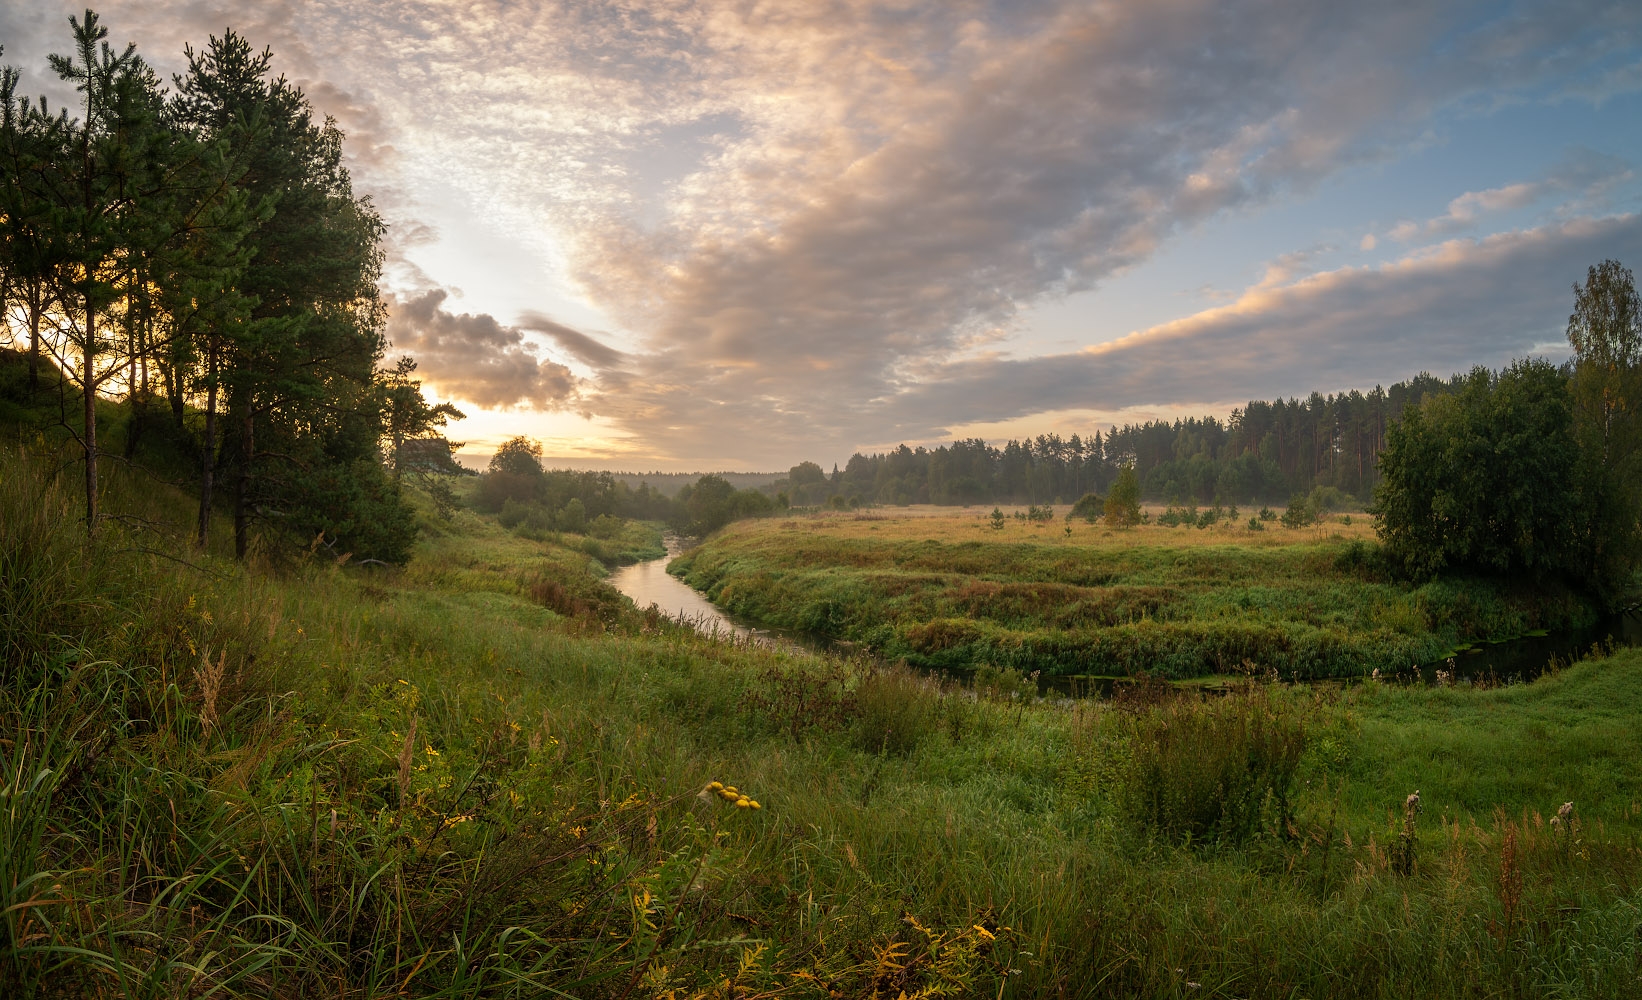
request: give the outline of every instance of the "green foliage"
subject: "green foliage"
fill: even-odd
[[[989,517],[989,522],[991,527],[995,530],[1000,530],[1004,528],[1007,519],[999,507],[995,507]]]
[[[870,671],[854,690],[852,735],[856,746],[867,753],[895,756],[907,756],[938,730],[940,702],[930,696],[935,687],[931,682],[905,671]]]
[[[1000,668],[987,663],[981,663],[976,666],[971,682],[976,691],[993,698],[1007,701],[1035,699],[1039,693],[1035,675],[1027,675],[1018,669],[1006,666]]]
[[[500,473],[524,479],[539,478],[543,473],[541,462],[542,447],[539,441],[521,435],[512,438],[502,444],[492,456],[487,469],[492,473]]]
[[[1306,505],[1311,511],[1315,519],[1320,520],[1328,514],[1342,509],[1354,501],[1335,486],[1329,485],[1318,485],[1306,497]]]
[[[231,495],[236,553],[244,558],[255,536],[271,557],[298,553],[319,534],[361,557],[396,562],[408,557],[413,521],[398,491],[400,446],[456,412],[425,405],[407,359],[394,373],[379,373],[386,310],[379,296],[382,224],[367,200],[354,198],[334,124],[316,124],[304,96],[283,77],[270,79],[271,52],[256,53],[232,30],[188,57],[169,99],[133,44],[116,52],[94,11],[70,20],[74,54],[49,58],[53,70],[80,93],[78,117],[47,115],[45,104],[16,99],[16,71],[4,70],[0,152],[8,182],[1,193],[0,311],[21,313],[30,332],[30,390],[38,389],[42,326],[52,330],[80,407],[74,433],[82,446],[88,532],[100,524],[98,455],[106,448],[98,393],[123,380],[125,458],[133,458],[146,438],[157,437],[197,460],[196,544],[204,549],[223,494]],[[395,473],[392,483],[370,470],[385,446]]]
[[[1243,842],[1261,832],[1283,836],[1293,820],[1296,776],[1307,742],[1305,723],[1287,703],[1259,690],[1247,697],[1202,701],[1189,696],[1166,699],[1162,704],[1136,713],[1127,729],[1129,761],[1118,796],[1119,810],[1127,822],[1176,843]]]
[[[583,533],[587,526],[587,512],[580,498],[571,498],[559,512],[556,518],[556,522],[560,530],[575,533]]]
[[[1105,505],[1105,498],[1098,493],[1092,492],[1083,494],[1069,512],[1067,518],[1080,517],[1091,524],[1095,524],[1104,513]]]
[[[1114,527],[1131,527],[1140,523],[1139,482],[1138,477],[1132,464],[1122,467],[1111,488],[1106,501],[1104,513],[1107,524]]]
[[[1318,519],[1317,513],[1306,496],[1296,495],[1290,498],[1288,505],[1281,517],[1280,522],[1284,527],[1295,529],[1306,527],[1316,523]]]
[[[700,478],[695,485],[683,487],[676,499],[677,503],[671,522],[675,529],[697,536],[704,536],[742,518],[766,516],[777,509],[775,502],[767,495],[755,489],[737,490],[720,476],[708,475]]]
[[[1567,335],[1574,352],[1572,390],[1575,436],[1581,449],[1579,480],[1585,498],[1577,527],[1579,568],[1609,594],[1620,595],[1632,581],[1642,530],[1642,420],[1642,308],[1632,272],[1617,261],[1607,260],[1590,268],[1584,286],[1574,286],[1575,306],[1568,322]]]
[[[1434,399],[1406,414],[1403,422],[1392,429],[1382,460],[1383,482],[1376,494],[1380,534],[1388,555],[1418,577],[1428,577],[1450,567],[1502,573],[1572,574],[1578,498],[1570,498],[1569,486],[1577,482],[1578,450],[1574,441],[1567,381],[1554,367],[1541,360],[1518,361],[1497,375],[1477,368],[1457,395]]]

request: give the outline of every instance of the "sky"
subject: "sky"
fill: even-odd
[[[1604,258],[1642,265],[1642,3],[1622,2],[1075,2],[1071,0],[688,0],[340,2],[336,0],[122,0],[97,7],[115,42],[130,41],[166,77],[183,67],[183,49],[229,27],[274,52],[274,65],[342,128],[356,193],[369,195],[387,222],[390,354],[416,357],[428,394],[469,414],[450,430],[474,465],[516,433],[541,440],[549,464],[582,468],[771,471],[909,444],[1078,433],[1141,420],[1228,413],[1248,400],[1373,388],[1428,371],[1442,376],[1533,354],[1564,361],[1573,284]],[[2,58],[24,71],[23,92],[64,97],[44,55],[69,50],[68,16],[83,7],[54,0],[0,0]]]

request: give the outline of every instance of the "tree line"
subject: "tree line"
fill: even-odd
[[[126,458],[151,439],[187,456],[198,491],[196,542],[207,544],[214,510],[230,508],[235,552],[244,558],[255,534],[310,539],[319,533],[362,556],[397,562],[406,558],[415,529],[399,489],[407,441],[429,442],[457,410],[427,405],[409,360],[383,371],[385,307],[378,292],[384,224],[368,198],[355,195],[342,156],[343,136],[331,119],[318,119],[301,90],[272,72],[272,55],[230,30],[186,54],[187,68],[166,87],[132,45],[116,50],[94,11],[70,20],[72,52],[49,57],[50,68],[80,95],[71,110],[19,95],[20,72],[6,65],[0,75],[0,308],[7,337],[26,343],[29,391],[38,393],[47,367],[77,396],[79,415],[60,418],[83,452],[87,531],[98,526],[99,460],[106,457],[98,411],[116,404],[124,418]]]
[[[1444,380],[1425,373],[1387,388],[1248,403],[1224,420],[1212,416],[1153,421],[1070,435],[1048,434],[995,446],[981,439],[965,439],[931,449],[902,445],[890,453],[853,455],[842,469],[835,465],[829,475],[815,462],[802,462],[766,489],[799,506],[1074,502],[1086,493],[1106,494],[1127,466],[1134,470],[1143,497],[1160,502],[1209,503],[1277,502],[1327,486],[1366,501],[1380,481],[1378,463],[1389,430],[1407,408],[1429,396],[1456,392],[1467,376]]]
[[[675,531],[700,537],[736,519],[766,515],[787,506],[786,500],[752,488],[738,489],[721,475],[707,474],[676,488],[672,495],[641,481],[635,489],[619,475],[607,472],[544,469],[540,443],[518,435],[498,447],[474,492],[474,505],[481,511],[498,514],[503,525],[511,529],[521,525],[539,531],[609,534],[614,527],[600,518],[626,518],[664,522]]]

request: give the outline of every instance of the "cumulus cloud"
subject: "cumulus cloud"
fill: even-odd
[[[389,316],[387,333],[394,352],[415,357],[420,375],[443,394],[485,407],[557,410],[571,405],[578,400],[578,380],[566,366],[536,356],[536,350],[519,329],[502,324],[487,314],[452,313],[442,306],[449,294],[443,289],[430,289],[408,297],[388,295]]]
[[[916,425],[926,438],[965,423],[1077,408],[1110,411],[1193,400],[1268,398],[1394,382],[1425,370],[1444,376],[1480,364],[1496,367],[1532,353],[1559,352],[1574,283],[1582,279],[1586,263],[1608,258],[1642,259],[1642,217],[1631,215],[1599,220],[1583,219],[1478,239],[1455,239],[1379,266],[1326,271],[1284,284],[1255,286],[1234,303],[1069,354],[1018,360],[964,361],[945,366],[935,377],[887,402],[879,421]]]

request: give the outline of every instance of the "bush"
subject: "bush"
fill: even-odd
[[[1107,498],[1104,513],[1108,525],[1114,527],[1127,527],[1141,523],[1141,514],[1138,476],[1132,463],[1122,468]]]
[[[1295,494],[1290,500],[1288,505],[1280,520],[1284,527],[1296,529],[1306,527],[1317,522],[1316,512],[1311,507],[1307,497],[1301,494]]]
[[[982,663],[977,666],[972,682],[975,691],[979,694],[1006,701],[1016,700],[1029,701],[1035,699],[1039,693],[1035,674],[1029,675],[1013,667],[995,667],[988,663]]]
[[[503,501],[498,516],[498,521],[503,528],[511,530],[518,526],[524,519],[531,505],[520,502],[510,497]]]
[[[1094,523],[1103,515],[1105,504],[1105,498],[1096,492],[1091,492],[1083,495],[1073,506],[1067,515],[1068,519],[1075,517],[1081,517],[1089,523]]]
[[[1305,726],[1263,688],[1209,702],[1180,698],[1132,716],[1128,735],[1131,756],[1119,794],[1119,811],[1129,823],[1175,843],[1214,841],[1242,843],[1263,830],[1284,831],[1289,821],[1296,771],[1306,747]]]
[[[931,682],[902,668],[871,672],[854,691],[856,715],[854,733],[856,745],[863,750],[886,755],[904,756],[909,754],[929,735],[937,729],[939,722],[938,701]]]

